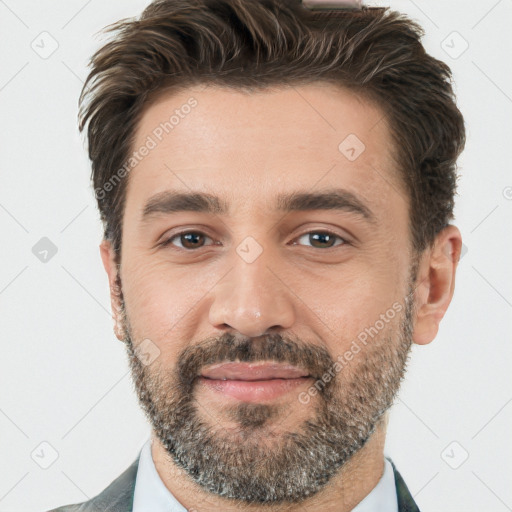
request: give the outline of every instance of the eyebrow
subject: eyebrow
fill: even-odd
[[[328,210],[343,211],[353,213],[370,222],[375,222],[376,218],[368,206],[353,193],[343,189],[330,189],[317,192],[310,192],[301,190],[285,194],[279,194],[276,199],[276,210],[285,213],[297,211]],[[206,213],[225,216],[229,216],[230,210],[228,203],[218,196],[201,192],[182,192],[171,190],[167,190],[152,196],[145,204],[142,215],[142,222],[146,223],[153,217],[187,211],[191,212]]]

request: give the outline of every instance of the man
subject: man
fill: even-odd
[[[465,141],[463,118],[455,105],[448,66],[426,54],[421,44],[421,29],[402,15],[382,9],[312,9],[295,0],[199,0],[195,1],[162,0],[151,3],[139,18],[114,24],[115,37],[92,57],[92,69],[82,92],[80,130],[87,129],[93,181],[106,236],[99,247],[110,285],[116,336],[125,343],[138,397],[152,427],[152,436],[130,468],[94,499],[56,511],[258,511],[389,512],[418,510],[395,465],[383,455],[388,411],[398,391],[412,343],[431,343],[452,298],[461,244],[460,231],[451,224],[457,160]]]

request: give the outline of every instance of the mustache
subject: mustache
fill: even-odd
[[[239,361],[246,362],[272,361],[297,366],[307,371],[314,379],[320,379],[328,370],[334,366],[335,362],[324,347],[284,338],[278,334],[271,334],[255,338],[251,338],[236,336],[230,333],[225,333],[221,337],[208,339],[196,345],[186,347],[179,356],[175,371],[175,377],[182,387],[189,391],[204,367],[213,364]]]

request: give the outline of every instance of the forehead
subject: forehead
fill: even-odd
[[[130,172],[127,191],[127,205],[135,205],[140,213],[149,198],[167,190],[214,192],[241,208],[250,208],[252,203],[270,209],[278,192],[334,187],[341,188],[382,205],[392,197],[403,202],[406,194],[392,155],[393,145],[390,132],[381,109],[373,103],[355,93],[327,83],[316,83],[308,85],[268,89],[250,92],[204,85],[161,96],[144,111],[137,128],[132,149],[137,151],[144,147],[150,148]]]

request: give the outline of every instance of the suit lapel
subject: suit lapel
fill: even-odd
[[[398,505],[398,512],[420,512],[420,511],[408,489],[403,479],[392,461],[388,459],[390,461],[393,468]]]

